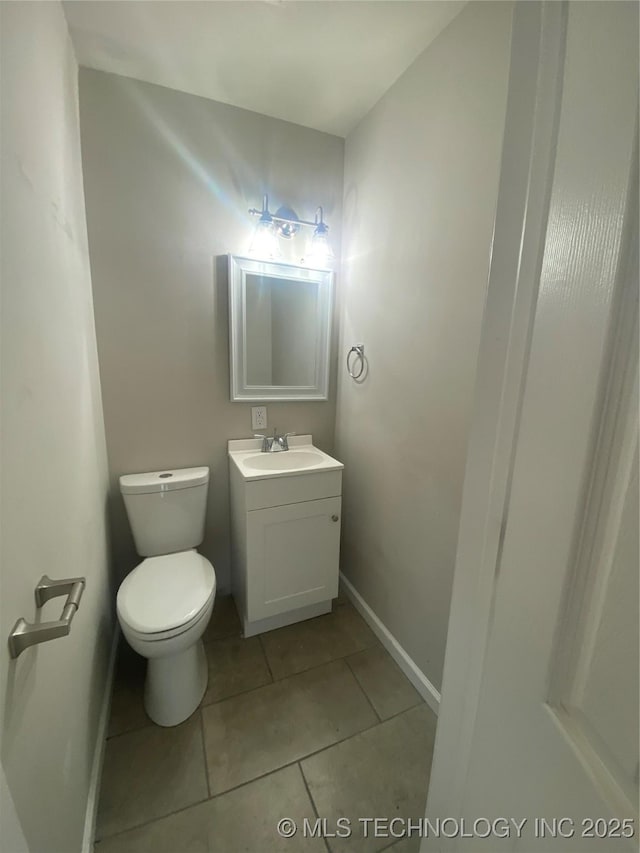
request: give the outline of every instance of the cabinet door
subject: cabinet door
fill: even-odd
[[[248,618],[253,621],[331,599],[338,595],[339,550],[341,497],[323,499],[248,512]]]

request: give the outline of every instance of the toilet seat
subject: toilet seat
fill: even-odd
[[[198,623],[205,619],[208,621],[210,617],[214,595],[213,594],[194,619],[183,625],[164,631],[149,633],[139,633],[126,624],[126,635],[129,641],[136,640],[145,644],[153,643],[180,637],[198,626]]]
[[[118,616],[127,626],[131,633],[146,641],[162,640],[181,634],[197,623],[206,612],[216,590],[215,572],[211,563],[194,549],[145,559],[125,579],[118,590],[117,601]]]

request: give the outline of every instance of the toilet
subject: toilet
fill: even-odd
[[[138,554],[145,559],[124,578],[117,595],[117,614],[122,631],[129,645],[148,661],[144,693],[144,706],[149,717],[160,726],[175,726],[189,717],[198,706],[207,688],[208,672],[202,636],[211,617],[216,589],[215,571],[211,563],[195,550],[203,540],[209,473],[208,467],[190,468],[120,476],[120,488]]]

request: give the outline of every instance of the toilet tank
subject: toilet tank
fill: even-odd
[[[209,476],[209,469],[205,467],[196,467],[121,476],[119,482],[137,551],[140,556],[156,556],[196,548],[203,540]]]

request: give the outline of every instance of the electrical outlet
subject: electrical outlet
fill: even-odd
[[[252,430],[263,430],[267,428],[267,410],[265,406],[251,407],[252,425]]]

